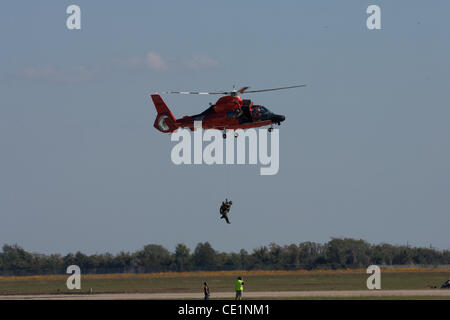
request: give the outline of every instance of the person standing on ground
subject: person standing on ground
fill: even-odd
[[[235,300],[242,300],[243,287],[244,283],[242,279],[243,278],[239,276],[237,279],[235,286],[236,295]]]
[[[209,300],[210,292],[209,286],[208,285],[206,281],[204,283],[204,300]]]

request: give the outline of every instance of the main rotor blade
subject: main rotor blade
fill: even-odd
[[[287,89],[293,88],[304,87],[307,85],[305,84],[301,85],[291,86],[286,87],[274,88],[269,89],[253,90],[245,91],[245,93],[249,93],[262,92],[271,91]]]
[[[238,92],[240,94],[249,93],[253,93],[260,92],[273,91],[287,89],[294,88],[303,87],[307,86],[304,83],[303,85],[299,85],[284,87],[266,89],[256,90],[246,90],[250,87],[246,86],[241,88],[242,89],[237,90],[233,89],[233,91],[208,92],[186,91],[167,91],[161,92],[164,94],[182,94],[189,95],[187,94],[208,95],[231,95],[235,96]]]

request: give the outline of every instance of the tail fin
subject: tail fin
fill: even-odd
[[[155,128],[162,132],[172,132],[177,129],[176,120],[172,113],[163,100],[158,94],[152,94],[151,97],[158,113],[154,123]]]

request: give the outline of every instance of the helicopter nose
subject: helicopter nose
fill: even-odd
[[[284,115],[280,115],[274,114],[272,118],[272,121],[275,123],[280,123],[284,121],[285,121],[285,117]]]

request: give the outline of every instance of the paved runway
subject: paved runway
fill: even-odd
[[[448,297],[450,300],[450,290],[432,289],[426,290],[371,290],[349,291],[284,291],[244,292],[243,298],[263,298],[267,299],[274,298],[280,299],[287,298],[325,298],[334,297],[338,298],[371,297],[412,297],[416,296],[439,297]],[[116,300],[139,299],[203,299],[202,293],[108,293],[104,294],[77,294],[45,295],[8,295],[0,296],[0,300]],[[234,292],[216,292],[211,294],[211,298],[234,298]]]

